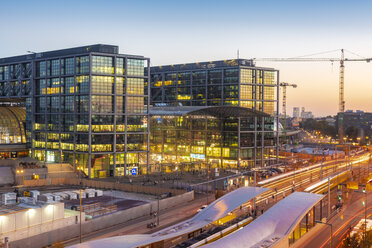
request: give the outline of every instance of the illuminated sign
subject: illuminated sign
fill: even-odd
[[[197,154],[191,153],[190,156],[191,158],[200,159],[205,159],[205,155],[203,154]]]
[[[135,176],[136,174],[137,176],[138,170],[138,169],[139,168],[135,167],[131,169],[131,175]]]

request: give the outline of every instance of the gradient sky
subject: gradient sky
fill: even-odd
[[[121,53],[138,54],[151,58],[152,65],[171,64],[235,58],[239,48],[241,58],[291,57],[344,48],[366,57],[372,57],[372,1],[317,0],[301,1],[232,1],[205,0],[169,1],[150,1],[88,0],[84,1],[72,0],[23,0],[0,0],[0,20],[2,24],[0,40],[0,57],[5,57],[24,54],[28,51],[38,52],[84,45],[100,43],[119,45]],[[314,63],[287,63],[257,62],[257,65],[279,68],[281,81],[299,84],[297,89],[288,89],[287,113],[291,114],[294,106],[304,107],[319,116],[323,116],[336,113],[338,109],[338,89],[339,65],[326,62]],[[372,112],[372,63],[358,62],[348,62],[345,71],[345,91],[346,109],[357,109]],[[327,57],[339,57],[340,53],[321,55]],[[356,58],[351,53],[346,56]]]

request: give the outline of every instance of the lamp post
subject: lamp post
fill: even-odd
[[[332,224],[330,223],[328,223],[320,221],[315,220],[315,224],[316,223],[327,225],[330,226],[330,247],[332,248],[333,233],[333,231]]]
[[[330,218],[331,207],[331,203],[330,188],[330,177],[328,177],[328,218]]]

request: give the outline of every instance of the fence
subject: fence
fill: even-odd
[[[155,195],[161,195],[166,193],[170,193],[173,195],[178,195],[182,194],[187,191],[183,189],[177,189],[163,188],[151,186],[137,185],[128,184],[115,182],[110,182],[95,180],[86,179],[68,178],[47,178],[49,179],[29,180],[24,180],[22,185],[29,187],[33,187],[51,185],[72,185],[95,188],[119,190],[129,192],[148,194]]]

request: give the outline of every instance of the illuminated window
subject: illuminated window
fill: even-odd
[[[116,94],[120,94],[121,95],[125,94],[125,79],[122,77],[116,77]]]
[[[127,62],[127,71],[128,75],[137,76],[144,76],[144,67],[145,65],[144,60],[134,59],[128,59]]]
[[[240,70],[241,76],[241,83],[253,84],[255,83],[254,80],[253,75],[254,71],[250,69],[242,69]]]
[[[240,94],[241,94],[240,98],[243,99],[254,99],[254,86],[252,85],[245,85],[243,84],[239,87],[241,87],[241,91]]]
[[[113,57],[101,56],[92,56],[92,71],[93,73],[104,74],[114,74],[113,59],[114,59]]]
[[[125,67],[124,58],[117,58],[116,67],[116,74],[120,75],[124,75],[125,73]]]
[[[273,71],[264,71],[264,84],[270,85],[274,85],[276,83],[275,81],[275,77],[276,73]]]
[[[127,81],[127,94],[130,95],[144,95],[144,79],[134,78],[128,78]]]
[[[113,89],[114,77],[106,76],[92,76],[91,89],[93,94],[94,93],[107,94],[111,94],[113,93]]]
[[[97,113],[109,113],[113,112],[113,97],[111,96],[104,96],[92,95],[92,112]],[[142,100],[142,104],[143,106],[143,102]]]
[[[126,104],[127,109],[126,112],[129,113],[144,113],[145,111],[144,102],[144,98],[142,97],[127,97],[127,106]]]

